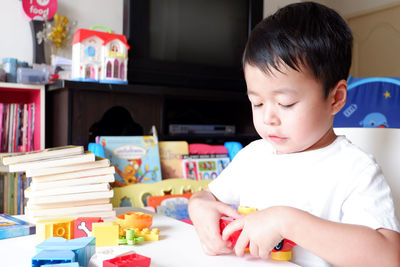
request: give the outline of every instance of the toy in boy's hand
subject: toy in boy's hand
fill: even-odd
[[[271,252],[271,258],[275,260],[284,261],[288,261],[291,259],[292,253],[292,249],[296,244],[293,242],[289,240],[285,239],[283,239],[280,243],[275,246]],[[241,233],[241,229],[231,234],[228,240],[232,245],[234,247]],[[221,218],[220,221],[220,229],[221,233],[222,233],[226,226],[233,221],[233,220],[229,218],[227,219]],[[246,249],[248,249],[250,245],[247,245]]]
[[[271,258],[275,260],[284,261],[288,261],[291,259],[292,255],[292,248],[297,244],[292,241],[285,239],[283,239],[280,243],[275,246],[271,252]],[[238,230],[233,233],[229,236],[228,240],[232,245],[234,247],[240,235],[242,230]],[[251,213],[257,210],[256,208],[241,206],[239,206],[238,211],[240,213],[246,215]],[[233,221],[233,219],[229,218],[221,218],[220,221],[220,228],[221,234],[227,225]],[[246,249],[248,252],[249,245],[247,245]]]

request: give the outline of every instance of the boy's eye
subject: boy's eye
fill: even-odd
[[[252,104],[253,108],[261,107],[263,104],[262,103],[258,103],[256,104]]]
[[[293,107],[296,103],[287,104],[283,104],[279,103],[279,107],[280,106],[284,108],[288,108]]]

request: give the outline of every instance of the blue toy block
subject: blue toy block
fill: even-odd
[[[69,240],[65,239],[61,237],[51,237],[36,246],[38,252],[45,250],[57,251],[60,250],[71,250],[75,255],[75,261],[79,263],[79,266],[87,266],[91,257],[95,254],[95,237],[85,237]]]
[[[79,267],[79,264],[76,262],[73,262],[69,263],[63,263],[57,264],[43,265],[40,267]]]
[[[50,264],[66,263],[70,263],[75,261],[75,255],[72,251],[68,250],[45,250],[41,251],[36,255],[32,258],[32,267],[35,267],[46,266]]]

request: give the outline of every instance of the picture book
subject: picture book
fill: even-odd
[[[82,154],[84,151],[83,146],[75,146],[71,145],[69,146],[65,146],[59,147],[49,148],[42,150],[18,153],[13,153],[3,156],[0,163],[3,165],[7,165],[25,162],[34,161],[53,158],[60,157]]]
[[[95,161],[95,156],[92,152],[86,151],[85,153],[81,154],[74,155],[62,157],[56,157],[49,159],[17,163],[8,165],[9,172],[24,172],[30,169],[36,169],[50,167],[62,166],[75,164]]]
[[[4,214],[0,214],[0,239],[3,239],[15,237],[28,235],[35,234],[36,230],[36,229],[35,225],[10,215]]]
[[[119,187],[139,183],[152,183],[162,181],[158,139],[156,136],[101,136],[96,139],[104,148],[105,157],[109,159],[111,163],[115,168],[115,181],[112,185]]]
[[[183,156],[182,160],[183,174],[184,178],[189,179],[200,180],[215,179],[230,162],[229,156],[225,154],[215,154],[213,155],[193,155]]]
[[[73,216],[78,213],[90,212],[111,211],[113,210],[112,205],[111,203],[105,203],[107,204],[90,205],[75,207],[52,208],[36,210],[34,210],[27,208],[25,214],[29,217],[45,217],[51,214],[51,215],[68,217]]]
[[[26,171],[27,178],[28,177],[32,177],[50,175],[80,171],[85,170],[101,168],[110,166],[110,162],[108,159],[96,157],[94,162],[81,163],[73,165],[61,166],[55,167],[51,167],[36,169],[31,169]]]
[[[189,155],[189,144],[185,141],[160,141],[159,144],[160,156],[162,175],[163,179],[174,178],[183,178],[183,173],[182,168],[181,159],[183,155]]]

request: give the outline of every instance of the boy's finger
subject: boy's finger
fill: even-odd
[[[218,203],[221,204],[217,206],[217,208],[220,213],[232,218],[236,219],[244,215],[241,214],[236,210],[230,206],[222,203]]]
[[[244,225],[243,222],[243,220],[237,219],[228,224],[224,229],[222,233],[222,239],[224,240],[228,240],[229,236],[231,236],[234,232],[242,229]]]
[[[246,248],[248,245],[250,241],[247,235],[243,232],[239,235],[239,239],[238,237],[234,250],[235,248],[235,254],[238,256],[243,256]]]

